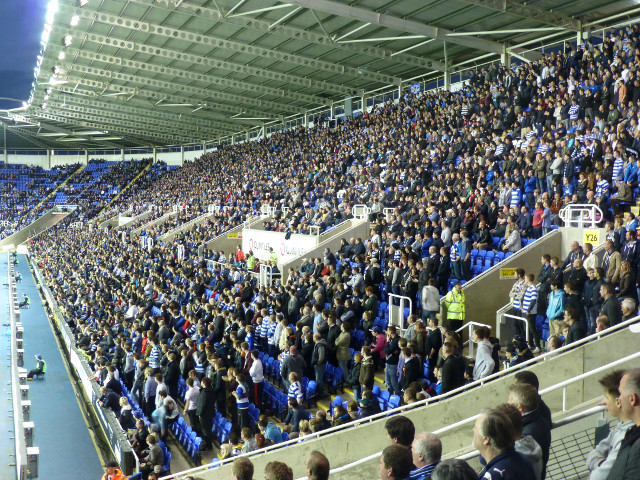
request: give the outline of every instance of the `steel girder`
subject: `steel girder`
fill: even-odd
[[[271,95],[286,99],[304,102],[306,107],[310,104],[314,106],[321,105],[327,106],[332,103],[328,100],[314,95],[292,92],[288,92],[284,90],[218,77],[165,66],[152,64],[135,60],[130,60],[118,57],[71,48],[56,47],[57,51],[64,51],[70,56],[113,65],[142,70],[154,74],[164,74],[171,75],[188,80],[203,82],[222,87],[227,87],[246,90],[259,94]],[[241,97],[246,102],[253,103],[262,101],[257,99]],[[287,108],[290,104],[282,104],[279,109]],[[300,110],[299,106],[296,111]]]
[[[216,9],[193,5],[185,0],[177,7],[168,9],[186,13],[200,17],[208,17],[215,21],[251,29],[268,34],[273,34],[293,40],[300,40],[317,45],[330,47],[349,53],[369,56],[383,60],[393,60],[399,63],[420,68],[444,71],[445,67],[444,63],[433,59],[404,54],[397,54],[392,50],[359,44],[342,44],[333,42],[324,35],[281,24],[274,25],[270,22],[245,16],[226,17]],[[160,7],[155,0],[129,0],[130,2],[148,6]]]
[[[437,39],[449,43],[461,45],[476,50],[480,50],[498,54],[503,54],[503,44],[494,41],[476,37],[450,37],[446,35],[453,32],[444,28],[433,26],[414,20],[409,20],[391,15],[377,12],[364,8],[328,0],[286,0],[290,3],[332,14],[405,32]]]
[[[271,118],[263,111],[251,109],[242,106],[232,107],[216,101],[215,97],[211,97],[211,93],[218,95],[218,92],[210,92],[200,88],[183,85],[175,85],[167,82],[108,71],[92,67],[87,67],[73,64],[63,63],[59,66],[80,74],[97,76],[109,80],[116,80],[133,83],[141,87],[128,87],[106,81],[95,80],[88,78],[73,76],[66,72],[59,75],[69,82],[100,90],[110,90],[145,97],[157,103],[164,100],[175,103],[191,103],[195,102],[194,107],[198,102],[215,104],[217,110],[236,115],[239,110],[257,117]],[[177,94],[164,93],[156,90],[150,90],[154,86],[171,91],[179,90],[180,92],[193,94],[203,98],[191,98]]]
[[[172,124],[151,118],[145,115],[133,115],[116,111],[112,109],[106,109],[95,106],[80,105],[68,98],[61,99],[55,98],[48,101],[48,107],[91,115],[96,122],[103,119],[124,120],[138,123],[139,125],[152,130],[167,133],[172,133],[188,138],[194,138],[194,135],[198,135],[197,142],[207,137],[214,136],[217,132],[201,129],[196,127],[184,125],[179,122]]]
[[[235,133],[242,125],[231,124],[213,121],[191,115],[183,114],[173,114],[142,105],[132,103],[121,97],[111,97],[109,102],[102,99],[96,92],[82,89],[71,88],[64,85],[58,85],[52,94],[64,94],[64,101],[71,102],[83,106],[101,108],[107,110],[112,110],[133,115],[142,116],[162,122],[166,125],[173,125],[177,122],[183,122],[201,127],[205,132],[207,129]],[[38,93],[35,98],[44,101]]]
[[[235,53],[251,55],[288,63],[299,66],[321,70],[340,75],[348,75],[385,85],[401,85],[402,78],[375,72],[363,71],[357,68],[337,64],[318,59],[310,58],[290,53],[277,51],[232,40],[210,36],[155,24],[143,21],[91,10],[85,7],[79,8],[64,4],[60,6],[72,9],[72,13],[80,18],[105,24],[173,39],[210,46],[212,48],[221,48]]]
[[[346,95],[354,95],[354,88],[338,85],[323,81],[317,81],[294,75],[267,70],[245,65],[182,52],[161,47],[150,46],[131,41],[112,38],[102,35],[80,31],[72,28],[68,29],[53,25],[51,33],[62,36],[70,34],[89,42],[145,54],[202,65],[215,69],[220,69],[232,72],[255,76],[262,79],[280,81],[307,88],[317,88],[323,91]]]
[[[564,14],[540,8],[532,5],[524,4],[511,0],[462,0],[463,2],[496,11],[502,12],[508,15],[520,17],[559,27],[563,27],[575,31],[580,31],[581,27],[581,23],[579,20]]]
[[[72,112],[61,110],[54,114],[43,111],[39,111],[35,109],[29,114],[35,117],[76,125],[87,128],[102,129],[108,128],[110,132],[116,133],[125,137],[129,136],[143,138],[147,143],[151,138],[164,144],[168,141],[178,145],[182,142],[188,143],[192,143],[196,140],[172,134],[162,134],[141,129],[138,122],[122,121],[113,121],[106,119],[101,120],[102,123],[97,123],[94,116],[87,115],[77,112]]]
[[[76,72],[85,75],[93,75],[101,78],[142,85],[145,89],[154,87],[163,90],[161,91],[189,94],[200,97],[205,101],[207,99],[216,104],[225,105],[223,101],[234,102],[240,104],[237,108],[227,107],[233,113],[237,113],[238,108],[249,112],[249,108],[243,105],[249,101],[254,107],[253,111],[255,115],[264,115],[265,110],[270,111],[293,113],[299,113],[300,109],[294,106],[282,104],[264,100],[259,100],[249,99],[240,95],[231,94],[217,91],[211,91],[202,88],[159,80],[152,78],[111,71],[62,61],[57,64],[67,72]],[[265,109],[256,111],[255,107]],[[162,92],[158,95],[162,96]]]

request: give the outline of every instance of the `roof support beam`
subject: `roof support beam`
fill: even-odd
[[[482,7],[492,10],[501,12],[507,15],[519,17],[540,22],[545,24],[563,28],[575,31],[580,31],[580,22],[579,20],[557,12],[540,8],[532,5],[525,4],[510,0],[461,0],[465,3]]]
[[[447,38],[447,34],[454,33],[447,29],[433,26],[417,21],[405,19],[388,14],[378,13],[365,8],[345,4],[330,0],[291,0],[290,3],[340,16],[413,34],[441,40],[447,39],[450,43],[457,44],[476,50],[481,50],[498,54],[502,54],[502,43],[480,38],[455,37]]]
[[[214,70],[225,70],[231,72],[252,75],[264,81],[272,80],[289,83],[306,88],[315,88],[324,92],[330,92],[335,94],[352,95],[355,89],[322,81],[317,81],[293,75],[258,68],[250,66],[182,52],[159,47],[154,47],[126,40],[121,40],[106,36],[73,29],[65,29],[54,25],[51,33],[61,37],[67,34],[79,37],[86,41],[110,47],[114,47],[148,55],[156,56],[169,59],[173,61],[177,60],[198,65],[206,66]]]
[[[287,38],[311,43],[322,46],[326,46],[330,44],[329,40],[323,35],[293,27],[279,24],[285,20],[284,17],[272,23],[259,19],[244,17],[224,18],[217,9],[204,7],[189,3],[183,3],[176,11],[190,14],[194,16],[211,18],[211,20],[239,26],[271,34],[275,34]],[[355,54],[371,56],[381,59],[389,58],[394,51],[384,48],[360,45],[334,45],[332,47],[343,51]],[[443,63],[433,59],[409,55],[399,55],[393,58],[397,63],[418,67],[442,71],[445,69]],[[128,0],[133,3],[162,8],[153,0]]]
[[[247,104],[255,108],[245,107],[237,107],[248,110],[253,110],[256,114],[261,115],[266,111],[297,113],[300,110],[294,106],[263,100],[249,98],[238,95],[214,91],[172,82],[167,82],[151,78],[117,72],[94,67],[89,67],[71,63],[61,62],[58,64],[65,72],[76,72],[85,75],[91,75],[98,76],[106,80],[105,87],[108,87],[110,83],[107,79],[118,80],[124,82],[128,82],[148,87],[154,87],[168,92],[175,91],[198,96],[213,104],[218,104],[225,105],[225,102],[239,103],[240,105]],[[232,110],[237,110],[237,108],[232,108]]]
[[[66,101],[89,107],[94,105],[98,108],[102,108],[145,117],[163,121],[167,124],[173,125],[180,123],[198,127],[203,130],[215,130],[225,132],[236,132],[242,125],[213,121],[193,115],[185,114],[175,114],[150,107],[148,105],[139,105],[132,101],[128,101],[124,98],[111,97],[108,101],[99,96],[96,92],[79,88],[74,88],[64,85],[60,85],[55,88],[54,93],[65,94]]]
[[[108,120],[119,121],[123,120],[134,123],[138,123],[140,127],[162,133],[179,135],[185,138],[199,139],[211,136],[221,132],[203,131],[197,128],[188,129],[188,126],[184,126],[177,124],[173,125],[155,120],[149,119],[142,116],[136,116],[91,106],[84,106],[75,104],[68,99],[56,99],[49,101],[49,107],[54,107],[55,112],[67,111],[80,113],[90,115],[97,121]]]
[[[175,142],[173,144],[188,143],[195,141],[181,136],[152,132],[139,128],[139,124],[130,122],[120,121],[105,121],[102,123],[96,123],[94,116],[85,115],[77,112],[60,111],[56,114],[35,110],[31,113],[34,117],[47,119],[88,128],[100,129],[104,129],[108,123],[109,133],[117,133],[123,137],[132,136],[138,137],[148,141],[152,139],[165,143]]]
[[[375,72],[361,72],[356,68],[316,59],[256,46],[232,40],[203,35],[199,33],[185,31],[135,19],[90,10],[86,8],[78,8],[72,7],[73,13],[82,19],[137,31],[168,38],[182,40],[188,42],[206,45],[212,48],[218,48],[241,54],[252,55],[299,66],[326,71],[338,75],[347,75],[357,78],[364,78],[369,81],[389,85],[400,85],[402,78]],[[71,7],[67,3],[66,8]]]
[[[141,70],[154,74],[162,74],[171,75],[191,81],[207,83],[224,88],[232,88],[246,90],[259,95],[271,95],[286,99],[303,102],[307,105],[330,105],[332,101],[313,95],[287,91],[279,89],[208,75],[204,75],[186,70],[173,68],[155,64],[148,63],[77,49],[53,45],[47,46],[57,51],[65,51],[69,57],[86,59],[94,62],[98,62]],[[253,100],[247,97],[246,101],[254,104]]]

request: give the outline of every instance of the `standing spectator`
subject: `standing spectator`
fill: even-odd
[[[236,480],[253,480],[254,468],[253,464],[249,458],[242,456],[244,457],[239,457],[233,460],[232,467],[232,473]]]
[[[495,362],[492,356],[493,346],[489,341],[490,331],[488,327],[479,326],[474,328],[473,335],[473,341],[477,343],[477,350],[474,368],[473,371],[473,380],[475,381],[486,377],[492,374],[495,366]]]
[[[199,433],[203,440],[204,445],[202,447],[204,451],[211,449],[213,445],[212,430],[212,424],[215,412],[215,400],[213,390],[211,387],[211,379],[208,377],[204,377],[201,384],[202,388],[199,395],[196,411],[199,427],[196,431]]]
[[[236,389],[232,394],[236,398],[237,418],[237,427],[241,429],[249,426],[248,411],[249,404],[248,393],[248,388],[245,382],[245,377],[241,371],[235,372],[235,380],[237,381],[238,385]]]
[[[426,320],[430,318],[435,318],[440,309],[440,296],[437,288],[436,287],[436,281],[434,278],[430,278],[427,285],[423,287],[421,294],[422,320]]]
[[[264,476],[265,480],[293,480],[293,473],[291,468],[285,463],[277,461],[268,462],[265,468],[265,474]]]
[[[251,350],[251,356],[253,360],[249,372],[253,385],[253,402],[257,408],[261,408],[264,383],[264,379],[263,366],[262,362],[259,358],[259,354],[258,350]]]
[[[194,384],[194,378],[187,378],[186,383],[188,388],[185,394],[184,401],[184,409],[183,414],[189,419],[189,423],[196,432],[199,432],[199,424],[197,414],[198,399],[200,395],[200,388]]]
[[[341,332],[335,342],[336,350],[336,356],[339,367],[342,371],[343,375],[343,382],[346,382],[349,375],[349,370],[348,366],[351,356],[349,349],[351,338],[350,329],[348,324],[342,323],[339,328],[340,328]]]
[[[534,470],[535,478],[541,480],[542,476],[542,449],[531,435],[523,435],[522,413],[514,406],[509,404],[502,404],[495,408],[506,415],[509,419],[513,427],[515,447],[516,452],[517,452],[530,462]]]
[[[600,292],[603,302],[599,314],[607,316],[610,325],[616,325],[621,322],[622,314],[620,303],[614,293],[614,286],[610,283],[603,283],[600,288]]]
[[[479,452],[485,466],[478,476],[479,479],[496,480],[535,480],[534,470],[530,463],[515,451],[513,427],[510,420],[504,413],[492,409],[482,412],[475,423],[473,431],[473,445]]]
[[[597,446],[589,453],[586,459],[586,465],[590,473],[589,480],[606,480],[617,457],[623,440],[628,430],[634,426],[633,422],[625,416],[618,401],[620,395],[619,388],[619,384],[624,373],[621,369],[609,373],[599,380],[600,384],[604,387],[604,403],[607,411],[611,417],[619,419],[619,423],[612,429],[607,437],[599,442]]]
[[[443,394],[456,389],[464,385],[465,382],[464,377],[465,369],[466,369],[464,360],[460,354],[456,353],[456,346],[450,338],[447,338],[444,343],[442,350],[442,355],[443,361],[440,368],[442,377],[442,388],[440,393]]]
[[[392,325],[388,327],[386,338],[386,343],[384,349],[386,359],[385,374],[385,382],[389,391],[390,395],[400,395],[400,388],[398,380],[397,370],[400,352],[399,341],[396,326]]]
[[[620,395],[618,400],[623,418],[630,420],[634,425],[628,430],[623,439],[616,459],[607,478],[609,480],[631,480],[639,478],[640,474],[640,369],[634,369],[626,372],[620,381],[619,390]]]
[[[515,406],[522,414],[523,427],[522,434],[532,436],[541,448],[543,465],[542,470],[542,478],[544,479],[546,475],[546,466],[549,459],[551,440],[551,425],[540,407],[540,397],[535,386],[517,383],[510,385],[509,394],[509,403]]]
[[[532,345],[534,346],[533,353],[540,353],[540,340],[541,342],[540,334],[536,326],[538,299],[538,290],[535,284],[534,275],[530,273],[525,275],[526,287],[522,302],[522,314],[527,318],[528,326],[529,336],[532,341]],[[522,336],[522,330],[518,334]]]
[[[323,339],[321,333],[315,333],[313,336],[315,342],[311,361],[314,369],[316,384],[317,382],[317,394],[318,398],[322,398],[324,395],[324,376],[326,367],[326,363],[328,358],[326,340]]]

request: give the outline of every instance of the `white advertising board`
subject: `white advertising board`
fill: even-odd
[[[244,229],[242,239],[242,248],[246,255],[251,249],[255,257],[261,260],[268,260],[270,256],[270,246],[278,254],[278,264],[288,261],[316,247],[318,240],[318,236],[294,234],[287,240],[286,233],[249,229]]]

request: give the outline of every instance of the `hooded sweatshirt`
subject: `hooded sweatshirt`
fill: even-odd
[[[492,374],[495,366],[495,361],[492,356],[493,346],[488,340],[483,340],[477,344],[477,351],[475,364],[473,372],[473,380],[479,380]]]
[[[541,480],[541,476],[543,463],[542,456],[542,451],[539,445],[531,435],[525,435],[520,440],[515,441],[515,450],[528,460],[529,460],[533,467],[536,479]]]

